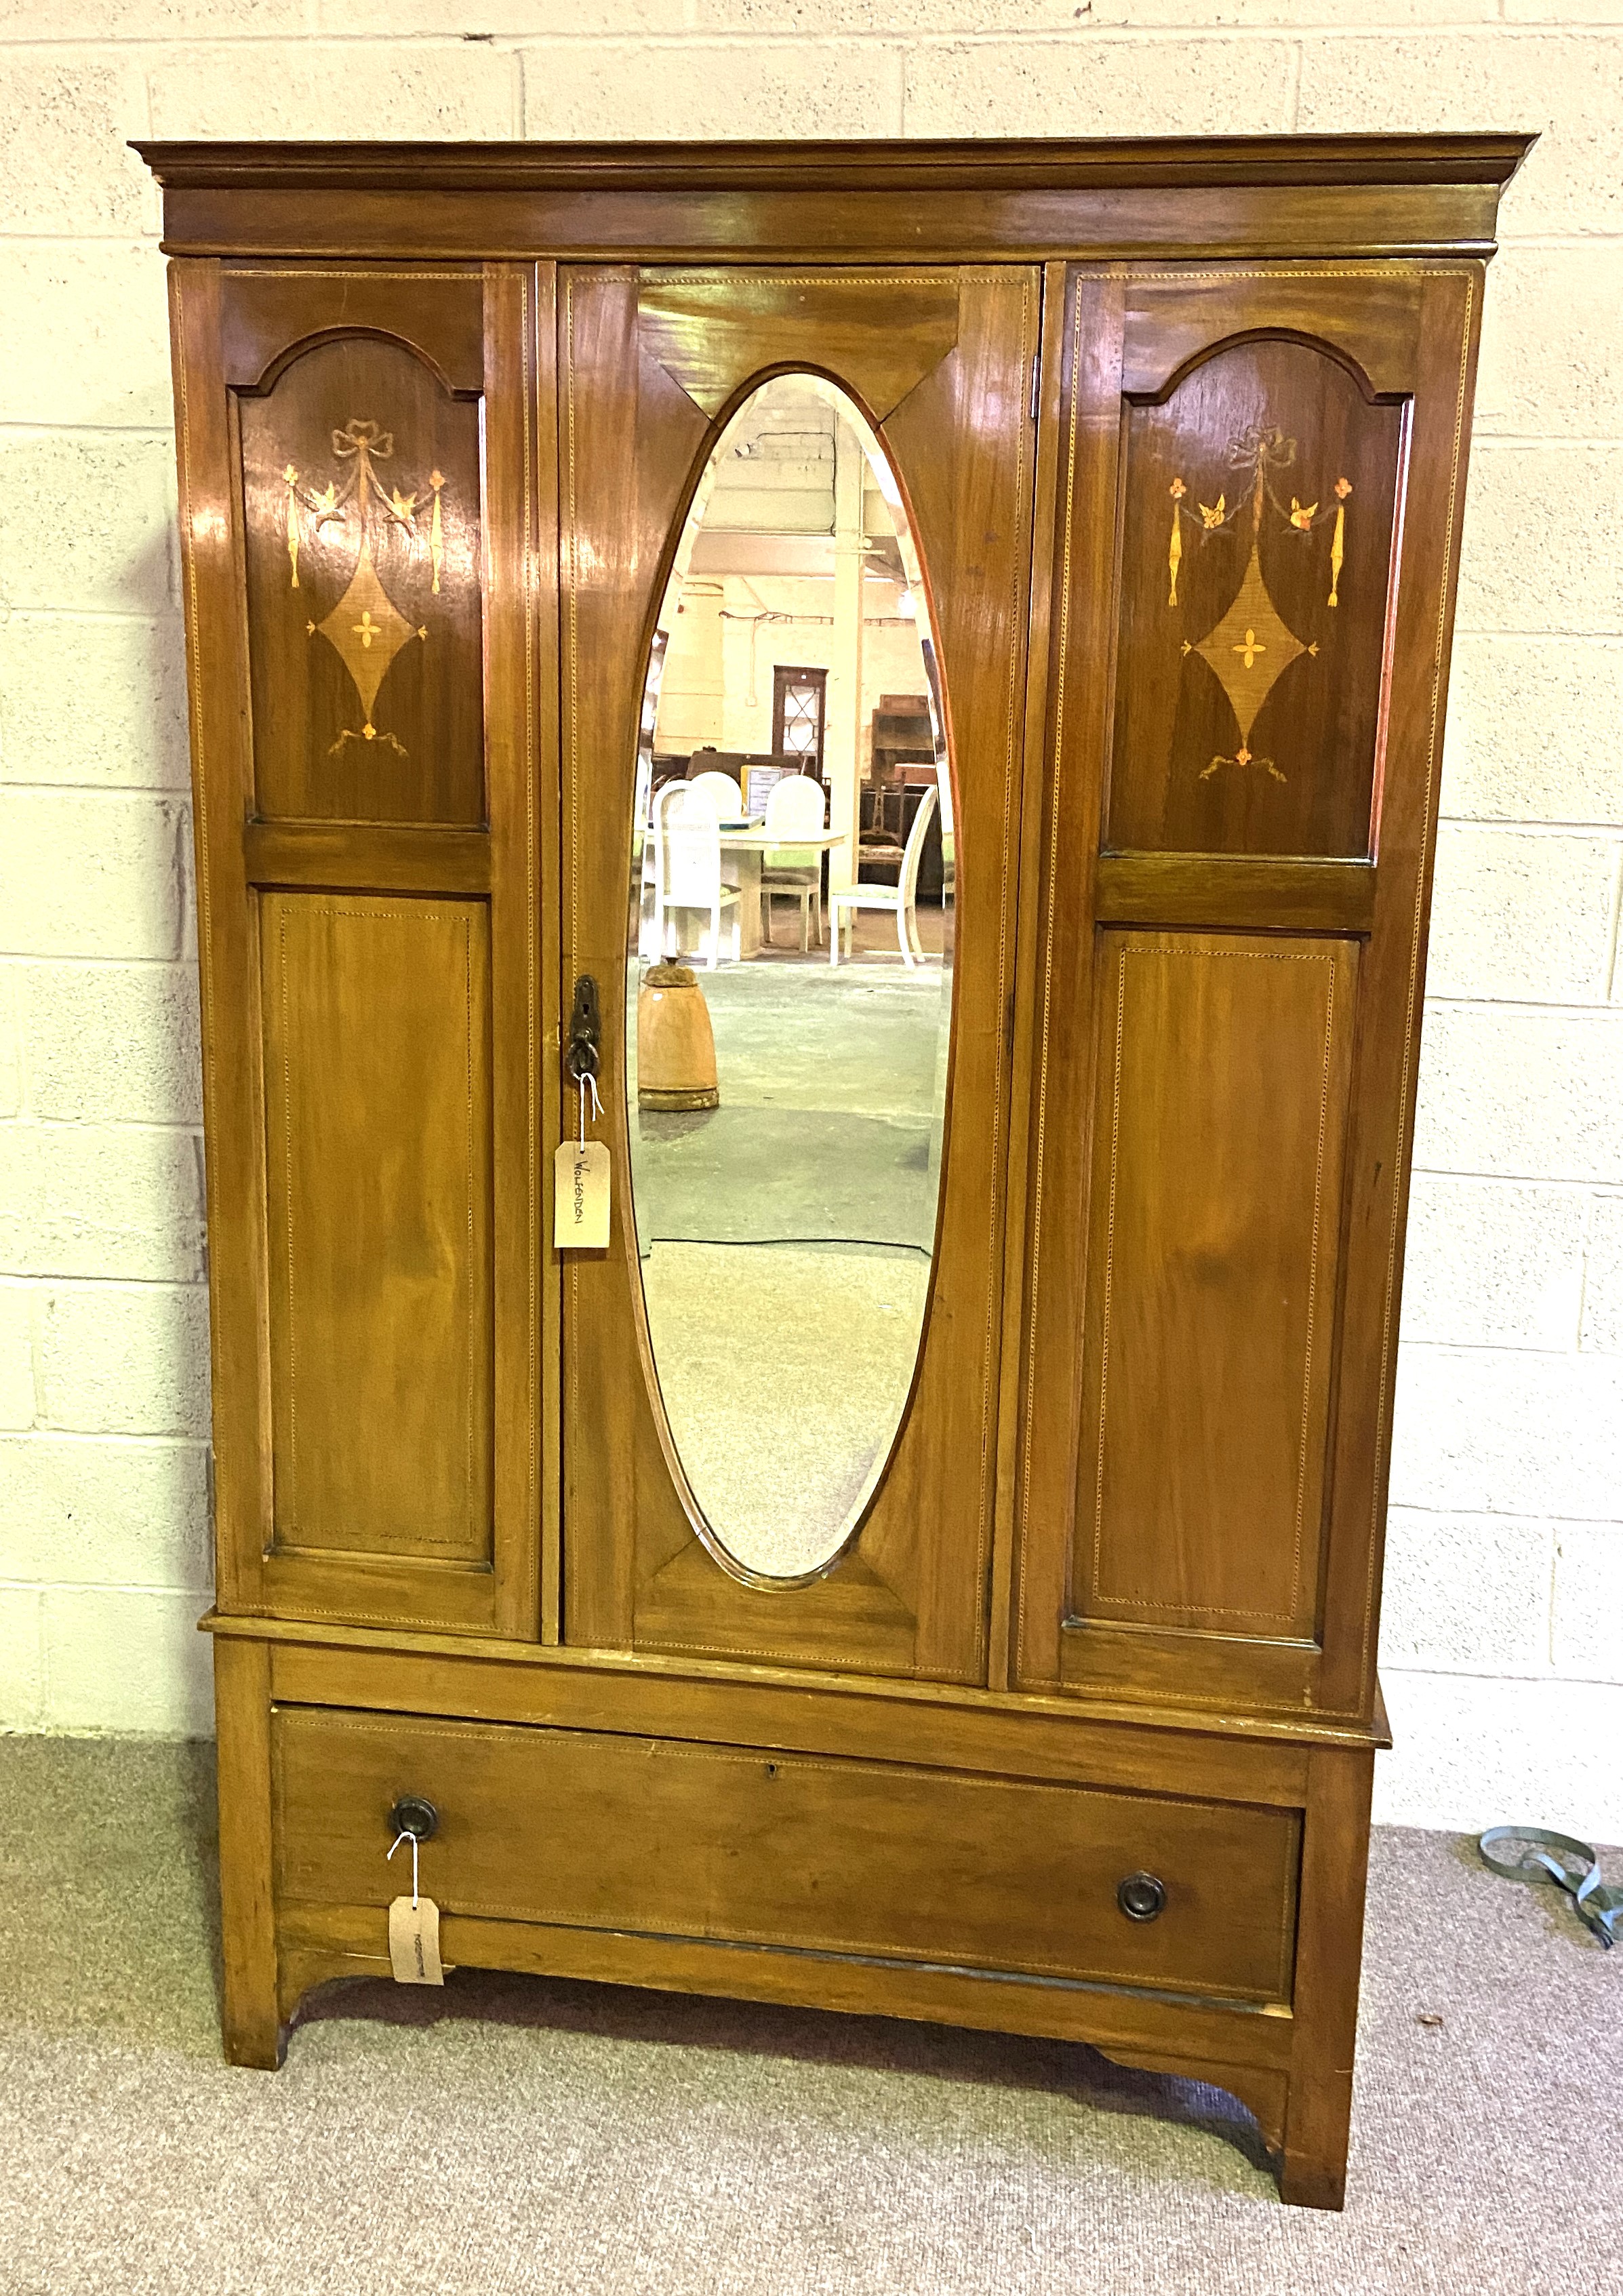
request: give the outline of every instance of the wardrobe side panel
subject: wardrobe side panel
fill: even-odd
[[[1463,265],[1439,291],[1416,264],[1132,272],[1107,289],[1077,273],[1068,389],[1060,410],[1070,480],[1051,684],[1052,786],[1045,814],[1021,1420],[1016,1678],[1094,1693],[1366,1711],[1384,1483],[1440,702],[1480,274]],[[1112,501],[1116,545],[1108,608],[1071,578]],[[1121,309],[1114,372],[1099,357],[1101,292]]]
[[[245,880],[242,824],[250,809],[246,660],[230,402],[223,372],[219,265],[202,259],[171,262],[168,277],[198,909],[208,1234],[217,1603],[229,1609],[257,1603],[263,1552],[269,1536],[268,1414],[265,1308],[265,1240],[254,918]]]
[[[209,1019],[209,1146],[222,1607],[473,1630],[535,1631],[540,1484],[539,1127],[538,819],[533,614],[535,266],[395,268],[223,263],[176,267],[184,494],[209,506],[182,519],[199,602],[189,629],[200,851],[200,942]]]

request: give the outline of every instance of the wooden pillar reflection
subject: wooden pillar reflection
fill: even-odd
[[[855,881],[862,752],[862,668],[864,553],[863,511],[865,458],[857,438],[843,422],[836,430],[832,660],[827,685],[824,770],[831,786],[830,826],[846,834],[847,845],[831,850],[830,888],[847,886]]]

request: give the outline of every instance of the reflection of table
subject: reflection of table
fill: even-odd
[[[813,833],[797,832],[787,838],[781,830],[770,834],[761,824],[740,828],[724,826],[720,831],[721,850],[737,856],[740,900],[740,948],[742,958],[753,957],[762,946],[760,882],[763,853],[775,849],[825,853],[849,841],[848,833],[827,831]]]

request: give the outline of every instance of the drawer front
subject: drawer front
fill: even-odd
[[[439,1829],[422,1851],[422,1887],[446,1912],[1126,1983],[1261,2003],[1290,1999],[1300,1827],[1297,1814],[925,1768],[550,1728],[483,1726],[284,1706],[274,1711],[278,1902],[383,1906],[402,1889],[400,1857],[387,1864],[389,1808],[401,1793],[425,1795],[439,1811]],[[1137,1872],[1159,1878],[1166,1901],[1152,1919],[1130,1919],[1117,1903],[1119,1884]]]

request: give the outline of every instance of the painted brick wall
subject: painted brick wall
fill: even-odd
[[[1525,1814],[1623,1840],[1623,987],[1616,965],[1623,809],[1623,0],[401,0],[367,23],[343,0],[0,0],[0,1726],[199,1730],[209,1721],[205,1651],[191,1628],[207,1587],[207,1390],[194,974],[164,303],[154,193],[123,144],[131,135],[539,136],[1066,134],[1538,127],[1545,139],[1508,198],[1488,304],[1449,733],[1399,1403],[1384,1672],[1401,1746],[1382,1766],[1381,1814],[1443,1824]]]

